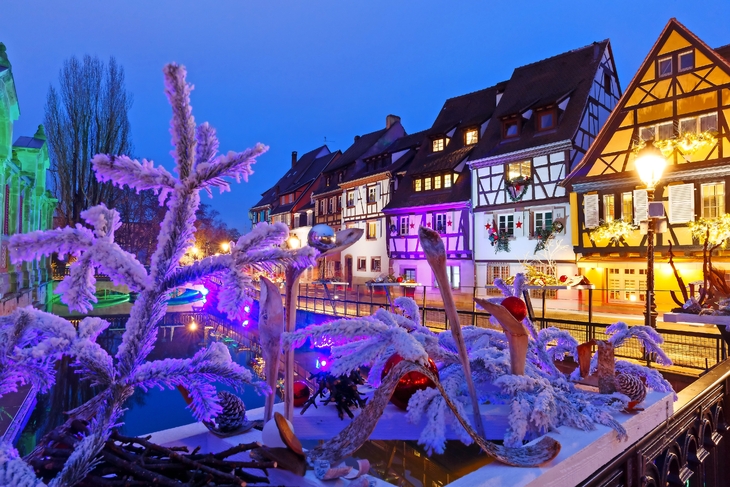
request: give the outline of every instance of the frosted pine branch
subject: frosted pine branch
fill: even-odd
[[[6,486],[23,487],[46,487],[46,484],[37,477],[33,468],[22,459],[12,444],[8,442],[0,442],[0,485]]]
[[[217,138],[216,131],[207,121],[197,127],[196,132],[196,136],[197,144],[196,148],[195,167],[199,164],[210,163],[217,154],[219,146],[219,142]]]
[[[641,325],[630,327],[625,322],[617,322],[606,328],[606,334],[611,335],[608,340],[616,348],[622,346],[625,342],[631,338],[636,338],[641,344],[647,352],[656,354],[656,362],[667,367],[672,365],[672,361],[661,348],[660,346],[664,341],[663,337],[655,330],[649,326]]]
[[[171,63],[164,67],[165,81],[165,93],[172,108],[173,115],[171,121],[170,133],[172,137],[171,144],[174,148],[171,152],[176,164],[175,169],[181,180],[185,180],[191,172],[196,148],[195,124],[190,103],[190,96],[193,86],[186,82],[186,68],[175,63]]]
[[[153,162],[144,159],[140,162],[123,155],[116,156],[112,155],[98,154],[92,158],[92,165],[100,182],[110,181],[120,187],[127,186],[138,191],[152,189],[158,194],[161,205],[174,189],[176,184],[175,177],[162,166],[155,166]]]
[[[69,255],[78,256],[82,250],[88,249],[94,242],[94,233],[89,229],[78,224],[74,227],[66,227],[62,229],[47,230],[13,235],[10,239],[10,256],[12,263],[17,265],[40,257],[57,253],[61,256]]]
[[[251,168],[256,158],[268,150],[268,146],[259,143],[254,147],[238,153],[230,151],[225,155],[221,155],[215,158],[213,162],[198,164],[195,171],[195,180],[198,188],[210,190],[213,187],[217,187],[221,193],[231,190],[226,178],[233,178],[239,183],[242,179],[247,182],[249,176],[254,173]]]
[[[89,254],[87,253],[72,264],[69,269],[69,275],[64,277],[53,293],[61,295],[61,302],[67,305],[70,311],[76,311],[84,313],[90,311],[93,307],[93,303],[98,302],[95,295],[96,285],[96,280],[94,274],[94,269]]]

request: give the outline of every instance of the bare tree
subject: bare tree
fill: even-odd
[[[99,58],[86,55],[83,60],[73,57],[65,61],[59,73],[59,88],[50,85],[45,110],[45,124],[55,196],[59,199],[58,212],[62,224],[71,225],[80,222],[80,212],[102,202],[112,205],[114,194],[111,183],[99,183],[93,174],[90,159],[96,154],[128,154],[132,152],[132,147],[128,112],[132,104],[132,97],[125,87],[124,70],[112,56],[106,65]]]
[[[124,188],[114,188],[113,193],[114,207],[119,213],[122,224],[116,233],[116,240],[123,249],[135,255],[142,264],[148,265],[156,246],[161,223],[165,215],[166,207],[160,206],[157,195],[151,190],[140,191],[138,194],[134,189]]]

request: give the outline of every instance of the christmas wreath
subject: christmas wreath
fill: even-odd
[[[532,180],[528,177],[520,176],[519,177],[506,181],[506,185],[505,189],[511,200],[511,201],[515,202],[521,200],[525,194],[529,185]]]

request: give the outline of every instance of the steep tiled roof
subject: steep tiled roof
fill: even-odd
[[[42,139],[40,139],[33,137],[24,136],[20,136],[13,145],[13,147],[31,148],[36,149],[40,149],[46,141]]]
[[[394,194],[390,202],[383,210],[387,212],[390,209],[426,206],[437,204],[464,202],[470,200],[471,190],[471,181],[470,172],[468,169],[461,172],[455,184],[450,188],[435,190],[417,192],[413,190],[413,180],[417,175],[407,172],[404,178],[400,181],[398,190]]]
[[[348,177],[350,181],[377,174],[387,172],[394,174],[399,171],[410,162],[415,154],[417,149],[426,137],[428,131],[424,130],[413,134],[401,137],[388,146],[383,150],[370,157],[375,158],[381,156],[385,156],[408,150],[413,150],[413,154],[404,154],[395,160],[390,162],[387,166],[381,166],[369,168],[364,166]]]
[[[375,144],[380,140],[387,130],[386,128],[357,137],[354,142],[331,167],[328,168],[328,171],[336,170],[344,167],[354,162],[370,149]]]
[[[605,40],[515,69],[506,86],[504,93],[484,134],[478,145],[470,156],[470,160],[476,160],[566,140],[572,139],[579,125],[591,86],[604,52],[609,42]],[[522,113],[528,110],[542,108],[559,103],[569,96],[570,97],[565,110],[558,114],[557,128],[544,132],[537,132],[535,125],[536,118],[534,114],[527,120],[522,119]],[[520,136],[506,140],[502,139],[502,119],[516,115],[522,122]]]
[[[714,49],[715,52],[726,60],[730,62],[730,44],[728,44]]]

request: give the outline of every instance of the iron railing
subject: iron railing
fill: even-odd
[[[730,361],[726,360],[705,374],[680,392],[674,406],[675,412],[667,420],[607,464],[596,471],[581,485],[587,487],[652,486],[722,487],[730,484],[730,447],[728,443],[728,426],[726,412],[730,410]]]

